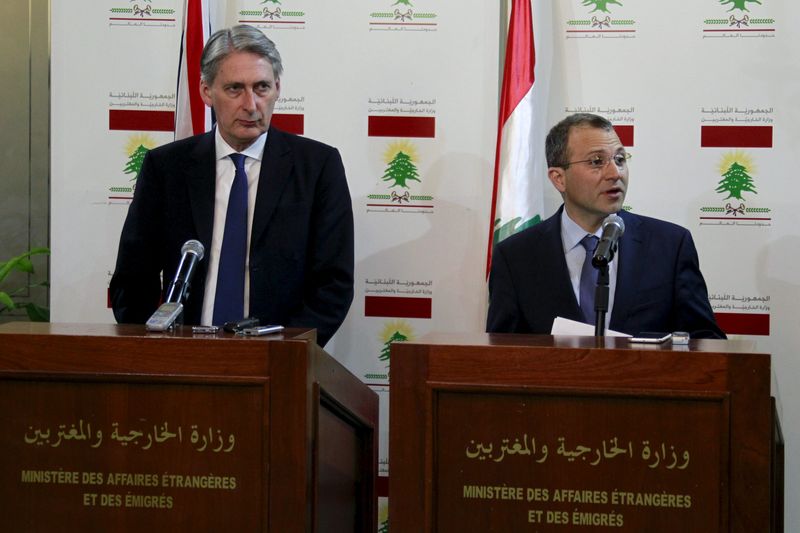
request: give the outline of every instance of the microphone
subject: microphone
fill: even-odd
[[[618,241],[625,231],[625,227],[623,219],[615,214],[611,214],[603,221],[602,225],[603,231],[599,242],[595,250],[592,260],[592,265],[596,268],[606,267],[612,261],[617,250]]]
[[[182,257],[175,275],[170,287],[167,298],[151,316],[145,324],[147,330],[160,332],[170,329],[183,312],[183,301],[188,295],[191,280],[194,274],[196,264],[204,257],[204,246],[198,240],[187,240],[182,247]]]
[[[165,303],[182,303],[188,295],[191,281],[197,264],[204,256],[204,246],[197,240],[187,240],[181,248],[182,257],[174,278],[171,283],[167,298]]]

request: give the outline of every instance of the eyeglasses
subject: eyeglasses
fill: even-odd
[[[620,169],[624,168],[627,164],[627,162],[632,156],[632,154],[626,152],[622,152],[612,155],[614,156],[601,155],[597,155],[585,160],[575,161],[569,162],[561,167],[565,169],[574,164],[583,163],[587,163],[592,170],[602,170],[613,160],[614,164]]]

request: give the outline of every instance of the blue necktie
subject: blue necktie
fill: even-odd
[[[244,317],[244,301],[245,267],[247,248],[247,222],[248,188],[247,177],[244,165],[246,155],[235,153],[230,155],[236,170],[229,197],[219,264],[213,318],[213,324],[220,325],[230,321],[238,321]]]
[[[599,239],[593,235],[586,235],[580,243],[586,251],[585,259],[581,270],[579,290],[579,304],[586,323],[594,325],[596,320],[595,301],[595,294],[597,282],[598,271],[593,266],[591,262],[593,254],[597,246]]]

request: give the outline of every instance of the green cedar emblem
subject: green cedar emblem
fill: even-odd
[[[523,221],[522,217],[516,217],[501,225],[501,219],[495,219],[493,241],[495,244],[516,233],[541,222],[541,218],[538,214],[533,217],[524,221]]]
[[[390,162],[382,179],[384,181],[393,181],[390,187],[400,186],[404,188],[409,188],[407,181],[412,180],[420,182],[417,169],[410,156],[400,150]]]
[[[384,361],[390,361],[390,354],[391,344],[394,342],[401,342],[408,341],[408,337],[399,331],[395,331],[391,336],[384,344],[379,357],[379,360]]]
[[[735,198],[739,200],[744,200],[742,193],[746,191],[757,194],[752,177],[747,172],[748,168],[734,161],[728,169],[723,175],[723,179],[718,184],[716,192],[724,194],[729,193],[725,199],[731,198]]]
[[[620,2],[616,0],[584,0],[582,6],[594,6],[594,9],[590,13],[597,11],[605,12],[606,13],[611,13],[607,6],[610,4],[614,4],[622,6]]]
[[[130,155],[124,171],[125,174],[133,174],[135,177],[131,179],[136,179],[140,170],[145,156],[149,149],[140,144]]]
[[[750,11],[746,6],[747,2],[753,2],[761,5],[761,2],[758,0],[720,0],[721,5],[733,4],[729,11],[736,9],[744,11]]]

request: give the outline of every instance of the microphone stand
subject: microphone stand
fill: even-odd
[[[605,325],[609,299],[609,274],[608,265],[607,265],[596,266],[598,273],[597,283],[595,293],[595,310],[596,314],[595,333],[596,338],[605,336]]]
[[[183,326],[185,317],[185,304],[189,296],[189,292],[188,285],[183,285],[179,293],[179,302],[177,302],[182,304],[182,308],[180,313],[176,319],[174,325],[177,326]]]
[[[188,296],[185,286],[179,286],[173,281],[170,285],[166,302],[178,303],[183,305]],[[180,312],[170,327],[170,329],[184,325],[184,307],[182,307]]]
[[[166,302],[178,303],[182,305],[181,310],[173,323],[173,326],[184,326],[184,307],[189,295],[189,282],[193,275],[197,263],[203,256],[203,245],[197,241],[193,241],[200,248],[199,253],[196,251],[187,251],[187,247],[192,241],[188,241],[184,245],[182,250],[183,254],[177,270],[175,278],[171,283],[168,290]],[[185,275],[185,279],[179,277],[178,273],[183,272],[185,261],[189,261]],[[189,258],[190,254],[193,257]]]
[[[184,324],[184,312],[185,308],[186,307],[182,308],[180,313],[173,324],[173,327],[182,327]]]
[[[169,329],[184,325],[184,309],[183,305],[188,296],[188,292],[186,290],[186,286],[181,283],[177,283],[173,280],[170,285],[165,302],[182,304],[180,312],[175,319]]]

